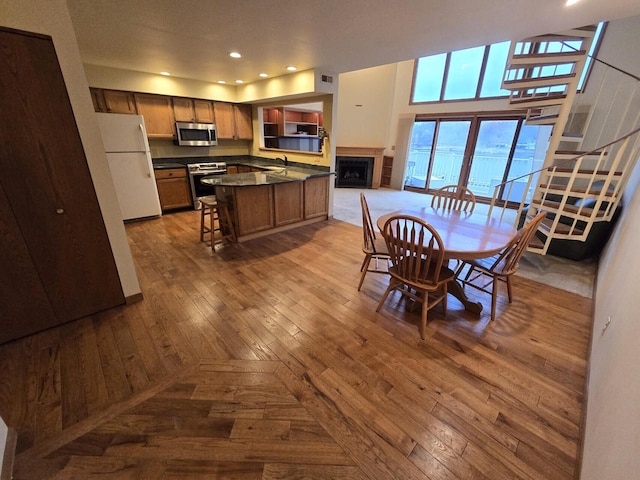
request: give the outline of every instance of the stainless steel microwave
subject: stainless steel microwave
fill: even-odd
[[[183,146],[214,146],[218,144],[216,128],[215,124],[176,122],[177,144]]]

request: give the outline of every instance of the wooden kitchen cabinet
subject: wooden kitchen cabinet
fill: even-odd
[[[173,97],[172,100],[174,117],[175,121],[182,122],[195,122],[195,114],[193,100],[190,98]]]
[[[90,88],[90,92],[95,112],[99,112],[102,113],[107,112],[104,97],[103,90],[95,88]]]
[[[252,114],[252,106],[245,104],[235,104],[233,105],[236,134],[237,139],[249,140],[253,139]]]
[[[234,221],[238,237],[266,230],[272,229],[274,225],[273,190],[271,185],[256,186],[239,188],[235,188],[235,196],[232,204],[234,208]]]
[[[172,97],[173,109],[175,121],[182,122],[214,123],[214,118],[213,102],[205,100],[177,97]]]
[[[106,90],[102,90],[102,94],[104,98],[105,108],[105,112],[110,113],[133,114],[137,114],[136,105],[133,93],[124,91]]]
[[[305,181],[304,202],[304,218],[307,219],[324,216],[328,215],[329,177],[330,176],[322,176],[309,178]]]
[[[253,136],[251,105],[237,104],[233,104],[225,102],[213,102],[217,133],[219,139],[246,140],[251,140]]]
[[[157,188],[161,206],[163,212],[180,208],[183,208],[192,206],[192,201],[190,187],[187,172],[185,168],[173,168],[171,169],[162,169],[154,170]]]
[[[303,201],[303,192],[304,182],[291,182],[289,183],[273,184],[274,192],[275,227],[302,221],[304,216]]]
[[[193,102],[196,122],[205,123],[215,123],[215,118],[214,113],[213,102],[208,100],[204,100],[194,99]]]
[[[171,98],[169,96],[135,93],[134,96],[138,113],[144,117],[144,118],[148,138],[175,138],[175,120]]]

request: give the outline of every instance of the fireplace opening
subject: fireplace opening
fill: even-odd
[[[358,157],[336,156],[336,175],[335,186],[341,188],[371,188],[372,182],[374,157]]]

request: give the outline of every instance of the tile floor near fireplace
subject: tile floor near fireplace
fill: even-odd
[[[367,188],[371,188],[372,184],[374,157],[336,156],[336,187]]]

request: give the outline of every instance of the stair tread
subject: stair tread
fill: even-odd
[[[581,133],[567,132],[565,132],[561,135],[566,138],[579,139],[581,139],[585,136]]]
[[[558,58],[576,56],[580,55],[583,56],[587,54],[586,50],[571,50],[573,51],[555,52],[540,52],[517,54],[513,54],[514,58]]]
[[[502,84],[503,88],[508,89],[508,86],[513,85],[520,85],[524,83],[536,83],[540,80],[540,86],[549,86],[557,84],[567,84],[571,79],[575,78],[576,74],[572,72],[571,74],[567,74],[551,76],[537,77],[527,77],[519,79],[508,80],[504,80]],[[566,81],[559,81],[557,80],[568,80]]]
[[[571,190],[567,190],[565,185],[544,184],[540,184],[540,189],[547,189],[557,191],[565,191],[569,194],[585,194],[589,195],[598,196],[602,193],[600,189],[594,190],[589,190],[577,188],[572,188]],[[612,197],[614,194],[611,190],[603,193],[607,197]]]
[[[591,217],[594,208],[581,208],[577,206],[566,204],[561,212],[560,209],[561,202],[557,202],[548,200],[535,199],[530,203],[540,209],[544,210],[546,208],[552,209],[559,212],[563,214],[567,213],[581,216],[582,217]],[[596,214],[596,218],[605,216],[605,210],[599,210]]]
[[[565,100],[567,96],[564,92],[560,94],[543,94],[530,96],[510,99],[510,104],[513,105],[536,104],[545,105],[548,101],[552,104],[561,103],[561,101]]]
[[[605,170],[600,170],[596,171],[587,169],[579,169],[576,173],[580,175],[587,175],[606,176],[611,173],[615,176],[622,176],[622,172],[612,172]],[[553,171],[556,173],[563,173],[570,174],[574,172],[574,169],[570,168],[557,168]],[[550,170],[554,167],[549,167]]]
[[[576,156],[583,155],[590,155],[597,156],[601,155],[602,152],[596,151],[590,151],[568,150],[556,150],[556,155],[572,155]],[[604,152],[606,156],[608,152]]]
[[[558,114],[550,114],[546,115],[533,115],[527,118],[526,120],[527,122],[540,121],[552,120],[556,120],[559,116]]]
[[[555,233],[565,235],[572,235],[579,236],[584,233],[584,229],[576,228],[572,229],[570,225],[567,225],[559,222],[556,226]],[[540,225],[540,230],[544,230],[543,234],[544,233],[550,234],[552,225],[554,220],[545,218]]]

